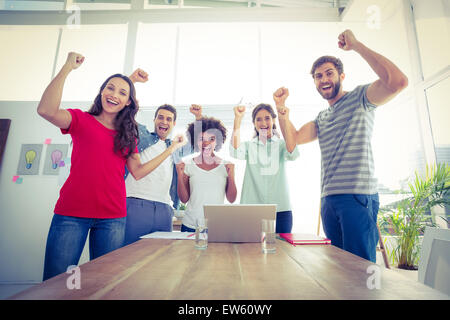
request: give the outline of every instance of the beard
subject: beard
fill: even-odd
[[[339,92],[341,84],[341,80],[339,78],[338,82],[334,83],[331,83],[332,90],[330,92],[324,93],[320,88],[317,88],[317,90],[324,99],[329,100],[334,99]]]

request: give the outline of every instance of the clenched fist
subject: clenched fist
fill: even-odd
[[[181,147],[185,144],[187,143],[187,141],[182,134],[177,134],[179,135],[175,136],[170,147],[173,149],[171,150],[175,150]]]
[[[73,70],[78,68],[84,61],[84,56],[78,53],[74,52],[69,52],[67,59],[65,64],[71,68]]]
[[[190,108],[190,112],[195,116],[196,120],[200,120],[202,116],[202,106],[196,104],[192,104]]]
[[[133,83],[140,82],[144,83],[148,81],[148,73],[143,70],[139,68],[135,70],[129,78]]]
[[[289,108],[288,108],[285,106],[277,106],[277,111],[279,119],[280,120],[284,120],[289,119]]]
[[[225,166],[227,171],[228,177],[234,178],[234,173],[235,165],[232,163],[226,163]]]
[[[245,113],[245,108],[246,110],[245,106],[238,106],[234,107],[234,113],[236,118],[241,119],[242,119]]]
[[[181,161],[181,163],[180,161],[177,165],[176,163],[176,168],[178,175],[182,175],[180,174],[184,173],[185,165],[185,163]]]
[[[357,46],[359,42],[358,41],[354,35],[352,31],[347,29],[338,36],[338,47],[346,51],[353,50],[355,49],[355,46]]]
[[[282,87],[278,89],[273,93],[273,98],[277,107],[280,106],[284,106],[285,104],[285,102],[289,95],[289,91],[287,88],[283,87]]]

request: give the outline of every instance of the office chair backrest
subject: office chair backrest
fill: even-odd
[[[450,229],[445,229],[426,227],[421,251],[418,272],[419,281],[435,289],[450,295]]]

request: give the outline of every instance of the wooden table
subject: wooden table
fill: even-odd
[[[271,300],[312,299],[449,299],[450,297],[420,283],[411,280],[393,271],[380,266],[381,272],[381,288],[368,289],[367,280],[372,274],[367,272],[369,267],[377,265],[330,245],[293,246],[281,240],[277,240],[277,251],[273,254],[263,254],[259,243],[209,243],[207,250],[196,250],[192,240],[143,239],[137,242],[89,262],[80,266],[81,289],[68,289],[66,283],[71,274],[64,273],[11,297],[11,299],[172,299],[226,300],[243,299]]]

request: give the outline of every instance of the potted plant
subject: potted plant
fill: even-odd
[[[420,251],[420,236],[422,236],[426,226],[433,226],[437,225],[432,221],[432,216],[428,214],[432,208],[438,206],[442,207],[446,205],[450,204],[449,194],[450,184],[450,167],[442,163],[428,167],[427,164],[425,176],[420,176],[416,170],[414,179],[409,183],[409,187],[411,196],[400,201],[396,209],[384,210],[385,212],[380,214],[379,219],[380,229],[385,231],[390,229],[390,233],[397,236],[395,243],[388,245],[384,243],[393,263],[400,269],[417,270]]]
[[[186,208],[186,204],[181,202],[180,202],[179,206],[177,210],[175,210],[175,217],[179,219],[182,219],[184,216],[184,212]]]

